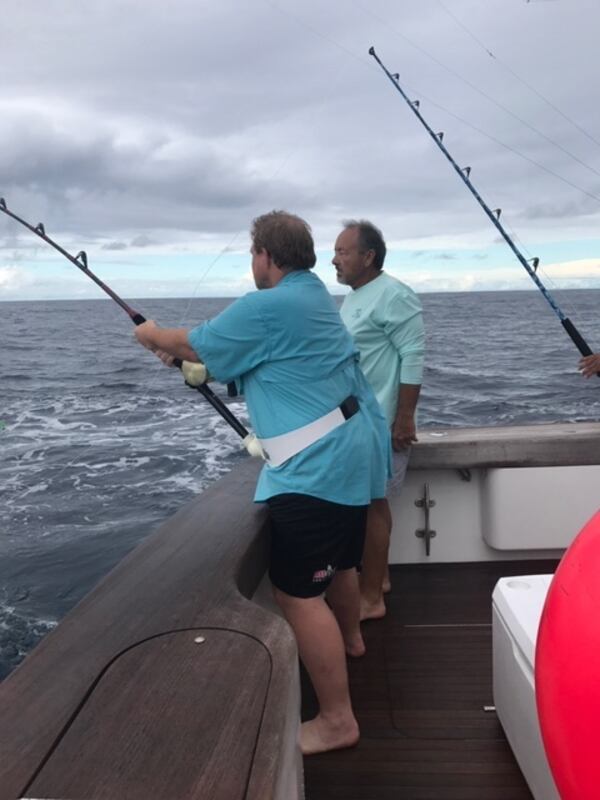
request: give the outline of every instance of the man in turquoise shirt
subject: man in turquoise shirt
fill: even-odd
[[[174,357],[204,364],[209,374],[223,383],[236,382],[245,396],[252,425],[269,456],[256,487],[255,500],[268,502],[272,526],[270,576],[275,596],[295,634],[299,651],[319,699],[319,715],[301,726],[300,743],[304,755],[356,744],[360,732],[350,704],[345,656],[365,653],[359,625],[360,602],[356,569],[362,557],[368,503],[384,492],[390,465],[390,450],[386,422],[370,387],[359,368],[357,351],[324,284],[310,271],[316,260],[310,229],[303,220],[284,212],[274,212],[255,219],[252,230],[252,272],[258,289],[234,302],[213,320],[191,331],[161,328],[151,321],[135,328],[139,341],[168,362]]]
[[[341,315],[360,352],[360,365],[386,415],[395,452],[394,488],[398,490],[404,480],[412,441],[417,441],[415,415],[423,373],[424,335],[421,304],[414,292],[407,286],[383,271],[386,248],[381,231],[370,222],[353,220],[346,223],[336,241],[334,261],[338,282],[351,287],[353,291],[344,298]],[[367,534],[360,581],[361,591],[361,619],[379,618],[385,615],[384,593],[389,587],[388,558],[392,521],[389,504],[384,495],[371,502],[368,514]]]

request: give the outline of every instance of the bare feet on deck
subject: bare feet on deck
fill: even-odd
[[[382,585],[382,593],[387,594],[391,592],[391,583],[389,579],[390,578],[385,578]]]
[[[366,649],[362,635],[359,630],[358,634],[347,640],[344,641],[345,650],[348,657],[357,658],[364,656]]]
[[[313,719],[302,724],[299,738],[302,755],[311,755],[337,749],[341,749],[355,746],[359,739],[359,728],[355,718],[351,715],[340,718],[325,718],[320,714]]]
[[[370,619],[380,619],[384,617],[386,613],[386,608],[382,595],[376,602],[372,602],[361,596],[360,607],[360,618],[361,622]]]

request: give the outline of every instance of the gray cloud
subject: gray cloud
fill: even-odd
[[[155,240],[144,234],[142,234],[135,237],[131,240],[131,246],[134,247],[141,247],[139,248],[149,247],[156,244]]]
[[[545,202],[528,205],[522,212],[525,219],[538,220],[562,220],[567,219],[571,221],[597,215],[598,210],[597,205],[591,198],[584,197],[575,201],[561,202],[556,203],[550,202]]]
[[[139,247],[150,255],[155,247],[193,248],[199,240],[218,251],[258,213],[281,206],[307,216],[322,247],[329,247],[344,217],[368,217],[381,227],[389,242],[410,241],[413,258],[421,258],[434,239],[501,241],[440,152],[366,52],[371,43],[411,96],[421,98],[421,111],[434,130],[445,130],[444,142],[460,165],[471,165],[473,185],[519,234],[543,242],[558,238],[597,237],[600,203],[569,183],[600,197],[600,147],[508,72],[505,63],[592,135],[600,129],[598,89],[588,55],[595,50],[600,8],[591,0],[581,0],[575,14],[568,4],[454,0],[452,10],[496,56],[493,60],[432,0],[422,3],[362,2],[269,0],[248,4],[225,0],[218,4],[179,0],[176,13],[157,0],[92,0],[80,5],[61,0],[41,6],[33,0],[4,8],[2,29],[3,81],[0,90],[0,192],[16,210],[74,246],[110,250]],[[1,216],[2,256],[34,246],[30,238]],[[481,92],[510,109],[511,117]],[[438,259],[453,258],[448,245]],[[542,137],[515,117],[541,130]]]

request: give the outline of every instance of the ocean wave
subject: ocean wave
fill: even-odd
[[[20,561],[13,580],[20,582],[25,573],[40,598],[36,610],[25,614],[17,585],[0,594],[0,670],[8,671],[55,623],[51,615],[62,613],[127,551],[189,499],[247,458],[239,437],[199,394],[185,387],[180,378],[135,349],[129,336],[116,335],[102,323],[106,305],[85,302],[37,304],[36,339],[32,340],[26,327],[17,337],[14,319],[24,312],[12,303],[0,321],[0,337],[16,355],[0,379],[0,448],[0,556]],[[447,295],[423,297],[428,338],[427,364],[419,408],[419,427],[456,427],[521,424],[549,421],[582,421],[600,418],[600,396],[595,381],[584,382],[576,371],[577,353],[555,333],[555,320],[532,307],[528,293],[511,294],[510,314],[503,295],[455,295],[449,305]],[[157,316],[178,319],[188,301],[153,301]],[[89,342],[71,346],[67,329],[78,321],[97,332]],[[226,398],[224,387],[212,387],[242,423],[249,427],[245,402]],[[581,293],[592,326],[597,314],[598,293]],[[213,316],[226,301],[203,301],[197,316]]]
[[[31,651],[40,640],[57,625],[57,620],[31,617],[17,610],[16,606],[0,601],[0,681],[4,678],[9,672],[17,666],[27,653]]]

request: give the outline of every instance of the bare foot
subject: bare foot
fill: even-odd
[[[379,600],[374,603],[366,600],[365,598],[361,597],[360,612],[360,620],[363,621],[370,619],[380,619],[384,617],[386,613],[386,607],[382,596]]]
[[[312,755],[318,753],[355,746],[359,739],[359,729],[358,724],[352,714],[338,719],[325,718],[320,714],[313,719],[302,724],[300,731],[300,747],[303,755]]]
[[[346,654],[350,657],[357,658],[364,656],[366,649],[361,633],[359,631],[358,635],[354,636],[350,639],[344,641]]]

